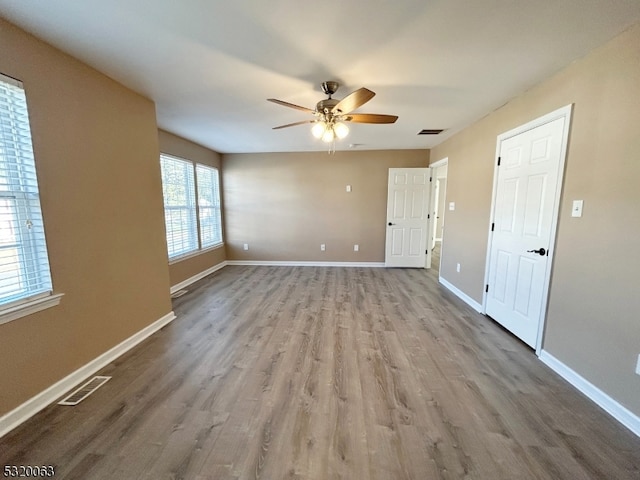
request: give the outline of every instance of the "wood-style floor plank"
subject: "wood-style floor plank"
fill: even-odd
[[[543,365],[528,348],[489,319],[478,314],[438,284],[436,270],[234,266],[223,269],[190,287],[190,292],[173,303],[178,319],[99,372],[114,378],[77,407],[50,406],[0,440],[1,465],[55,465],[57,479],[356,479],[640,479],[640,440]]]

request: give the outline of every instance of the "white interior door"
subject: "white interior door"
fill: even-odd
[[[559,188],[564,160],[564,140],[569,118],[562,117],[500,141],[499,148],[499,159],[489,259],[488,283],[486,295],[486,313],[530,346],[536,348],[544,317],[551,259],[549,251],[552,246],[559,199]]]
[[[394,168],[389,169],[385,266],[390,267],[408,267],[425,268],[427,249],[430,190],[430,168]]]

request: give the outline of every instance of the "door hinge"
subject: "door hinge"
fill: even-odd
[[[489,285],[487,284],[486,283],[485,292],[488,293],[489,289]]]
[[[495,225],[495,223],[492,223],[491,226],[491,231],[494,231]]]
[[[429,213],[427,218],[430,219],[430,215]]]
[[[500,166],[501,162],[501,157],[498,157],[498,160],[497,165]]]
[[[429,255],[428,254],[428,250],[425,250],[425,254]]]

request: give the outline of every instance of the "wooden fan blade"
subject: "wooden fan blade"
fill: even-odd
[[[271,128],[274,129],[280,129],[295,126],[304,124],[313,123],[316,121],[314,120],[307,120],[305,121],[301,121],[284,125],[283,125]]]
[[[349,114],[346,120],[347,121],[358,123],[389,124],[391,123],[395,123],[399,116],[390,115],[361,113],[359,114]]]
[[[310,113],[314,113],[314,110],[304,107],[293,104],[276,99],[270,98],[269,97],[268,101],[284,106],[292,108]]]
[[[353,92],[343,99],[332,108],[332,113],[337,114],[347,114],[356,109],[370,100],[375,96],[375,93],[363,87]]]

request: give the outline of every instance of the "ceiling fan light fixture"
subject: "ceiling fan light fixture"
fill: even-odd
[[[337,91],[340,83],[333,81],[322,82],[322,90],[329,98],[319,101],[316,105],[315,109],[311,109],[273,98],[266,99],[273,103],[312,114],[316,118],[305,121],[301,121],[275,127],[273,129],[280,129],[305,124],[312,124],[311,132],[314,137],[332,145],[329,153],[335,152],[335,142],[345,138],[350,133],[346,122],[378,124],[387,124],[394,123],[398,117],[394,115],[371,114],[365,113],[351,113],[372,99],[376,94],[372,91],[363,87],[352,92],[341,100],[333,99],[332,95]]]
[[[346,124],[342,122],[339,122],[334,124],[333,128],[335,135],[338,139],[342,139],[346,137],[347,136],[349,132],[349,128]]]
[[[326,143],[330,143],[335,140],[335,133],[333,129],[334,128],[328,127],[322,136],[322,141]]]
[[[327,129],[327,126],[325,122],[321,121],[319,121],[314,124],[311,130],[312,135],[316,138],[318,139],[322,138],[325,133]]]

